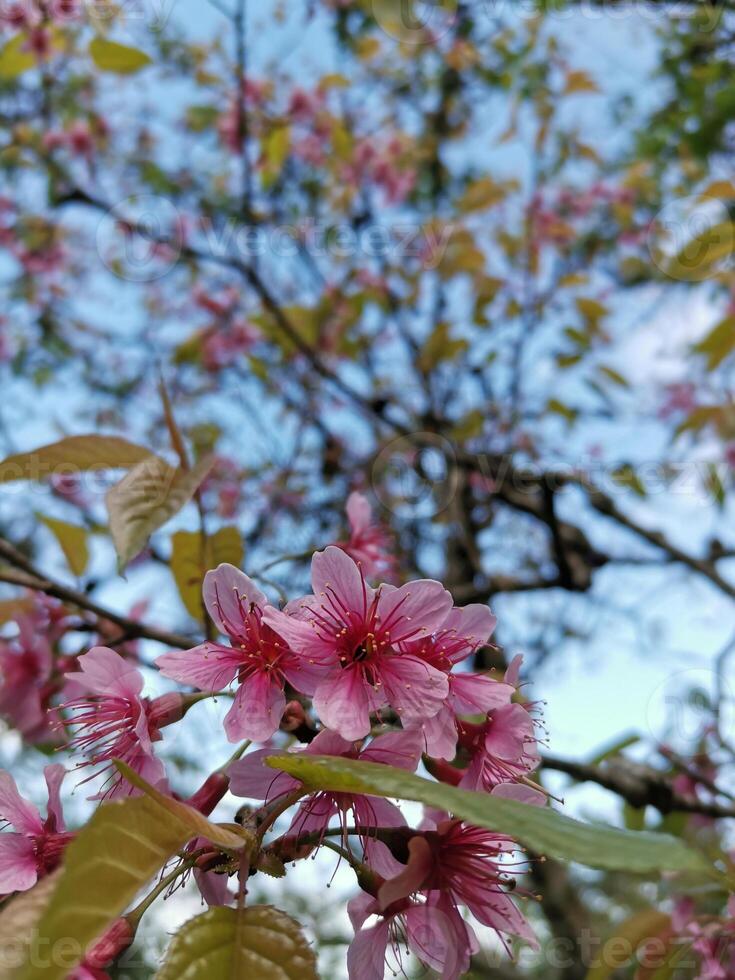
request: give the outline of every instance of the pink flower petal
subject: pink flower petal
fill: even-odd
[[[43,822],[37,808],[32,804],[20,796],[14,778],[6,771],[0,769],[0,820],[6,821],[22,834],[30,836],[36,836],[43,833]]]
[[[371,915],[376,914],[379,910],[379,906],[376,899],[371,895],[361,890],[354,898],[350,899],[347,905],[347,910],[351,925],[355,931],[359,930],[364,923]]]
[[[458,714],[485,714],[490,711],[508,704],[515,692],[515,688],[509,685],[495,680],[485,675],[477,674],[457,674],[450,675],[450,702],[454,711]]]
[[[286,700],[282,686],[267,671],[256,671],[245,678],[237,692],[234,702],[225,718],[224,726],[229,742],[235,743],[248,739],[258,742],[265,742],[277,731],[286,705]]]
[[[456,756],[457,737],[457,728],[455,714],[448,704],[444,704],[440,710],[435,716],[424,721],[419,730],[424,741],[423,751],[432,757],[451,761]]]
[[[529,786],[517,783],[500,783],[491,790],[491,795],[520,802],[529,805],[543,807],[547,805],[548,799],[544,793]]]
[[[337,732],[345,739],[352,741],[368,736],[370,730],[370,721],[368,699],[365,681],[360,670],[355,667],[350,667],[323,681],[315,692],[313,704],[323,724]]]
[[[53,832],[64,832],[65,826],[60,796],[60,788],[67,771],[62,764],[54,764],[44,767],[44,774],[48,792],[48,802],[47,813],[53,824]]]
[[[38,875],[33,841],[21,834],[5,833],[0,835],[0,894],[5,895],[17,891],[24,891],[30,888],[36,883]]]
[[[405,826],[406,822],[399,808],[386,799],[366,796],[359,796],[354,799],[353,806],[355,824],[360,827],[384,828]],[[400,873],[404,866],[394,858],[388,846],[368,833],[361,837],[365,860],[370,868],[385,878],[390,878]]]
[[[230,784],[230,791],[236,796],[255,800],[270,801],[299,787],[300,783],[292,777],[269,767],[263,762],[266,757],[279,754],[278,748],[270,747],[248,753],[245,757],[231,764],[229,768]]]
[[[203,899],[209,907],[225,906],[230,903],[232,896],[228,888],[228,878],[226,874],[220,874],[213,872],[207,872],[194,868],[194,875],[195,880]]]
[[[329,592],[336,595],[338,603],[347,609],[364,612],[372,600],[374,592],[366,583],[356,563],[341,549],[335,546],[329,546],[322,552],[315,553],[312,560],[312,584],[314,595],[320,598]]]
[[[220,631],[224,634],[233,637],[241,636],[243,612],[247,612],[251,604],[263,609],[267,604],[267,598],[249,577],[231,564],[223,563],[205,575],[203,586],[203,597],[207,610]]]
[[[432,580],[416,580],[397,589],[381,590],[378,606],[381,627],[390,630],[392,642],[398,643],[411,639],[418,639],[439,628],[452,608],[452,596],[439,582]]]
[[[333,795],[328,793],[319,793],[306,799],[299,807],[287,832],[287,836],[300,836],[313,833],[320,835],[327,829],[332,817],[338,813],[338,807]]]
[[[385,960],[389,937],[389,921],[382,921],[371,927],[357,931],[347,953],[347,967],[349,980],[383,980],[385,971]]]
[[[477,920],[483,924],[501,932],[522,938],[534,948],[538,949],[538,943],[535,935],[529,923],[517,907],[511,897],[502,891],[488,891],[486,901],[474,900],[469,895],[466,899],[468,908]]]
[[[158,657],[155,663],[163,676],[181,683],[195,687],[203,691],[220,691],[226,688],[234,679],[242,662],[240,654],[236,649],[212,643],[206,643],[188,650],[171,652]]]
[[[509,762],[519,762],[525,753],[531,749],[529,742],[533,734],[533,721],[525,708],[519,704],[512,704],[494,711],[485,740],[485,748],[488,754]]]
[[[480,646],[486,644],[497,625],[497,619],[485,604],[471,604],[463,607],[454,607],[450,612],[442,625],[442,630],[450,630],[460,637],[467,639],[469,646]]]
[[[523,662],[523,655],[517,655],[511,662],[505,673],[504,682],[518,689],[520,682],[520,673]]]
[[[430,904],[414,906],[406,912],[406,932],[409,947],[420,960],[441,975],[442,980],[458,980],[469,968],[471,955],[479,946],[471,928],[462,918],[458,911],[448,903],[434,902]]]
[[[421,756],[423,746],[420,734],[415,731],[401,731],[383,734],[374,738],[365,750],[360,753],[361,760],[385,764],[404,769],[412,772],[416,770]]]
[[[79,683],[89,692],[97,695],[132,700],[140,696],[144,683],[142,675],[137,667],[125,660],[110,648],[96,647],[76,660],[82,671],[65,674],[68,679]]]
[[[267,607],[263,614],[262,621],[281,637],[295,652],[300,653],[308,648],[309,656],[304,655],[307,663],[312,656],[312,650],[319,646],[319,640],[311,623],[271,607]],[[331,660],[336,662],[336,657],[331,648],[325,645],[324,650],[325,655],[332,652]]]
[[[324,729],[315,737],[305,750],[307,754],[323,755],[346,756],[354,752],[355,746],[353,741],[348,741],[336,732]]]
[[[437,714],[448,695],[449,686],[446,674],[416,657],[408,655],[400,655],[384,659],[381,663],[381,678],[386,699],[399,715],[405,726],[412,727]]]
[[[400,899],[405,898],[421,890],[430,877],[433,869],[433,859],[430,844],[422,837],[416,836],[411,838],[408,845],[409,855],[408,863],[400,874],[386,881],[380,888],[378,892],[378,898],[381,908],[385,909]]]
[[[352,534],[356,536],[365,532],[370,528],[372,517],[372,511],[371,506],[367,498],[362,494],[358,492],[352,492],[348,498],[346,506],[346,511]]]

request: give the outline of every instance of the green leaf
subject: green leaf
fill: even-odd
[[[642,874],[687,871],[715,877],[716,872],[705,858],[675,838],[653,833],[632,833],[607,826],[586,824],[563,815],[555,810],[534,807],[483,793],[471,792],[428,780],[389,766],[332,757],[277,755],[266,759],[270,767],[287,772],[313,789],[362,793],[417,802],[447,811],[472,823],[509,835],[534,852],[596,868]]]
[[[222,563],[229,563],[237,567],[241,566],[244,555],[242,537],[236,527],[228,526],[220,529],[206,539],[206,546],[202,548],[202,537],[200,532],[178,531],[172,537],[172,547],[171,568],[181,597],[188,612],[196,619],[201,619],[203,614],[202,601],[202,582],[206,571]]]
[[[630,489],[639,497],[644,498],[648,495],[645,486],[638,475],[634,467],[629,464],[625,464],[612,472],[611,476],[616,485]]]
[[[55,474],[66,474],[120,468],[129,469],[152,455],[149,450],[114,436],[85,435],[68,437],[26,453],[11,455],[0,463],[0,483],[18,480],[40,480]]]
[[[606,365],[599,365],[599,372],[606,378],[617,386],[625,388],[629,388],[630,384],[626,378],[618,370]]]
[[[82,957],[85,949],[101,936],[110,923],[125,911],[141,889],[193,836],[189,822],[172,813],[164,811],[156,801],[144,796],[101,805],[65,852],[62,874],[38,926],[39,949],[63,948],[67,957],[33,959],[24,965],[18,980],[64,980]]]
[[[0,913],[0,976],[5,979],[16,975],[16,966],[20,967],[28,956],[38,923],[44,913],[62,872],[58,870],[44,878],[32,888],[3,904]]]
[[[121,760],[116,760],[115,764],[117,769],[129,783],[144,793],[158,808],[158,819],[166,820],[171,818],[188,827],[189,837],[203,837],[227,851],[238,851],[251,841],[251,837],[247,831],[237,827],[237,832],[211,822],[198,811],[184,803],[176,800],[156,789]]]
[[[15,78],[36,65],[36,59],[32,52],[23,49],[29,38],[24,34],[18,34],[7,42],[0,51],[0,78],[8,80]]]
[[[96,66],[102,70],[123,74],[130,74],[138,71],[152,62],[149,55],[138,49],[117,43],[98,36],[92,39],[89,46],[89,52]]]
[[[551,413],[558,415],[565,419],[570,426],[576,421],[579,414],[577,410],[555,398],[551,398],[547,403],[546,410]]]
[[[49,517],[41,514],[37,514],[38,520],[52,532],[61,548],[71,571],[77,576],[82,576],[87,567],[89,559],[88,534],[85,528]]]
[[[172,467],[164,460],[156,456],[150,456],[135,467],[117,484],[108,491],[106,499],[110,522],[110,529],[118,556],[118,564],[121,571],[144,548],[150,536],[183,508],[193,495],[212,467],[211,457],[201,461],[190,470]]]
[[[318,980],[315,955],[304,936],[298,923],[286,914],[270,906],[253,906],[239,910],[225,907],[213,908],[191,920],[173,937],[162,966],[156,975],[156,980],[258,980]]]

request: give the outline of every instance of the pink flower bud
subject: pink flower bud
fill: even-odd
[[[214,809],[228,791],[230,781],[228,776],[221,771],[217,771],[208,777],[202,785],[186,802],[190,806],[207,816],[211,814]]]
[[[182,719],[188,706],[184,696],[175,692],[160,696],[152,701],[149,708],[149,721],[158,729],[165,727]]]
[[[100,969],[109,965],[123,952],[131,945],[135,937],[135,930],[127,918],[121,917],[116,920],[103,935],[89,950],[85,959],[85,964],[93,969]]]
[[[280,724],[280,729],[285,732],[292,732],[296,730],[306,723],[306,714],[304,709],[300,702],[293,700],[286,705]]]

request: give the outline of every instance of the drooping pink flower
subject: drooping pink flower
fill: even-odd
[[[65,675],[70,681],[78,683],[87,693],[65,704],[63,708],[71,712],[71,716],[63,721],[76,731],[68,744],[88,757],[79,767],[94,766],[109,769],[113,759],[121,759],[152,785],[164,783],[165,777],[164,765],[154,754],[153,743],[161,740],[160,728],[183,716],[183,698],[179,695],[165,695],[154,700],[142,696],[144,680],[140,671],[114,651],[104,647],[95,647],[76,661],[82,670]],[[137,791],[113,772],[105,783],[106,789],[95,798],[134,795]]]
[[[440,974],[442,980],[456,980],[469,970],[471,956],[479,950],[479,944],[472,928],[467,924],[454,906],[435,892],[423,903],[407,898],[400,900],[385,908],[372,896],[363,892],[348,903],[348,912],[356,934],[348,950],[347,963],[349,980],[383,980],[387,968],[392,975],[407,974],[403,955],[411,953],[427,966]],[[373,915],[380,918],[376,924],[363,929],[364,922]]]
[[[299,688],[310,696],[323,723],[349,741],[363,738],[371,731],[370,714],[390,705],[407,727],[438,713],[450,690],[445,674],[406,650],[406,645],[439,629],[453,603],[450,595],[439,582],[428,580],[415,581],[398,588],[384,584],[376,590],[369,586],[360,567],[342,550],[332,545],[312,558],[312,582],[314,594],[290,604],[284,612],[268,608],[263,619],[314,667],[315,682],[309,689]]]
[[[384,910],[402,899],[423,893],[429,899],[434,893],[456,907],[465,906],[480,923],[494,930],[505,944],[505,936],[516,936],[536,946],[535,935],[514,901],[509,891],[514,885],[515,876],[525,870],[526,862],[511,862],[510,858],[519,846],[509,837],[450,818],[447,814],[436,814],[422,823],[422,832],[411,838],[408,844],[409,860],[404,870],[378,888],[378,899]]]
[[[460,742],[470,753],[471,761],[458,784],[467,789],[491,791],[498,784],[518,781],[525,778],[538,767],[540,760],[533,718],[525,706],[518,704],[509,704],[489,712],[485,722],[480,725],[463,724],[460,734]]]
[[[58,764],[47,766],[44,771],[48,793],[47,815],[45,821],[35,806],[21,797],[11,774],[0,769],[0,820],[12,826],[16,832],[0,833],[0,896],[29,889],[42,877],[52,872],[60,863],[65,849],[73,838],[73,834],[66,831],[60,800],[60,787],[65,774],[64,766]]]
[[[485,605],[473,604],[468,606],[453,608],[440,628],[433,634],[408,646],[408,650],[433,667],[446,673],[449,687],[448,696],[439,712],[431,718],[421,721],[419,725],[425,740],[425,751],[432,757],[450,760],[456,755],[457,739],[457,716],[483,714],[509,704],[515,690],[514,684],[500,682],[484,674],[452,673],[454,667],[468,658],[480,647],[487,643],[496,625],[496,618]]]
[[[19,636],[11,640],[0,640],[0,673],[2,680],[0,687],[0,713],[28,741],[34,743],[50,740],[52,736],[47,717],[48,697],[53,688],[50,684],[53,668],[53,654],[45,634],[49,626],[40,620],[34,612],[18,617]],[[46,628],[41,632],[42,625]]]
[[[384,798],[348,793],[325,792],[313,793],[300,805],[285,836],[290,838],[313,834],[317,844],[335,817],[344,830],[348,825],[348,814],[352,815],[353,825],[365,831],[361,835],[366,857],[372,867],[381,874],[395,874],[401,867],[391,855],[385,844],[370,834],[375,828],[405,827],[405,820],[397,807]],[[303,750],[305,754],[337,756],[393,766],[412,772],[416,770],[421,754],[421,738],[417,732],[393,732],[378,736],[365,746],[344,739],[335,732],[324,730]],[[299,781],[266,765],[264,759],[274,754],[275,750],[267,748],[249,754],[230,767],[230,790],[236,796],[272,802],[300,787]]]
[[[207,610],[220,631],[230,639],[230,647],[209,641],[190,650],[168,653],[158,658],[156,663],[164,676],[204,691],[219,692],[237,679],[239,687],[232,706],[225,719],[225,731],[231,743],[247,739],[264,742],[278,729],[286,704],[284,689],[287,681],[298,690],[311,687],[313,681],[309,664],[290,649],[288,643],[267,623],[268,599],[247,576],[230,564],[221,564],[216,570],[208,572],[204,579],[203,594]]]
[[[390,550],[390,534],[385,527],[373,523],[371,506],[367,498],[359,492],[353,492],[348,497],[346,511],[350,528],[350,539],[345,542],[336,542],[338,546],[361,566],[364,575],[369,578],[392,571],[395,564],[395,559]]]

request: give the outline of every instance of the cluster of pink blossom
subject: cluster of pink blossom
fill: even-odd
[[[372,184],[381,190],[387,204],[398,204],[406,200],[415,187],[417,174],[409,148],[402,139],[396,137],[383,147],[378,147],[373,140],[363,139],[357,143],[350,165],[345,168],[344,178],[355,187],[364,187]]]
[[[89,161],[98,147],[110,134],[105,120],[101,117],[96,117],[91,121],[84,119],[77,119],[73,121],[63,129],[50,129],[45,132],[42,139],[42,145],[46,151],[51,152],[61,149],[67,150],[71,155]]]
[[[678,944],[687,944],[697,960],[695,980],[730,980],[735,974],[735,896],[731,896],[723,915],[698,915],[692,898],[687,897],[678,901],[672,918],[669,938],[675,938]]]
[[[261,745],[210,776],[188,803],[208,815],[228,791],[261,804],[266,814],[295,808],[289,827],[268,848],[279,861],[299,861],[336,833],[357,874],[361,892],[348,906],[355,934],[347,957],[351,980],[381,980],[386,964],[400,965],[406,948],[448,980],[465,972],[479,941],[461,909],[494,931],[509,951],[513,938],[534,944],[533,932],[519,908],[515,879],[526,867],[515,841],[442,812],[426,811],[420,826],[411,828],[400,809],[386,799],[357,793],[310,792],[295,779],[264,764],[265,758],[283,750],[282,736],[291,735],[288,751],[361,760],[414,772],[422,761],[440,781],[541,806],[546,798],[528,779],[538,763],[534,722],[528,706],[515,702],[520,662],[514,661],[503,680],[461,668],[490,639],[496,620],[485,605],[456,606],[441,582],[430,580],[372,586],[367,576],[393,566],[384,531],[372,523],[368,501],[357,492],[348,499],[351,539],[312,556],[312,592],[278,609],[249,576],[227,563],[206,574],[203,587],[204,604],[223,640],[161,655],[155,663],[163,676],[195,691],[145,697],[143,676],[133,655],[99,646],[76,658],[66,658],[64,704],[51,711],[52,722],[65,731],[85,781],[105,777],[92,798],[100,800],[138,793],[112,765],[119,758],[160,791],[171,793],[165,767],[156,750],[165,728],[182,720],[190,706],[209,695],[235,693],[223,724],[228,740],[246,750],[251,741]],[[23,891],[58,864],[72,835],[64,829],[58,798],[62,766],[47,769],[49,804],[46,820],[20,798],[8,774],[0,782],[0,814],[17,832],[0,836],[0,891]],[[214,853],[197,866],[195,876],[206,902],[229,903],[228,876],[236,872]],[[49,626],[35,619],[21,654],[11,647],[4,653],[3,673],[34,657],[50,670]],[[34,685],[39,674],[34,662],[28,672],[33,717],[24,724],[43,724],[45,705]],[[102,962],[88,957],[74,979],[105,978]],[[106,956],[121,937],[105,937]],[[120,926],[123,949],[132,937]],[[27,681],[19,666],[16,687]]]
[[[52,699],[67,686],[63,673],[72,660],[59,654],[57,645],[69,626],[68,614],[60,604],[43,596],[30,595],[19,602],[20,610],[15,619],[17,635],[0,638],[0,673],[2,680],[0,687],[0,714],[30,744],[54,742],[54,735],[49,715]]]
[[[83,0],[14,0],[0,8],[0,25],[23,30],[32,30],[47,22],[59,24],[78,20],[83,12]]]
[[[239,312],[240,293],[231,286],[214,295],[199,286],[194,290],[193,298],[197,306],[211,317],[210,321],[200,334],[200,346],[203,365],[210,371],[216,371],[231,366],[261,338],[260,331]]]

